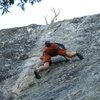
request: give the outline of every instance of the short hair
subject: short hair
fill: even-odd
[[[50,47],[51,46],[51,42],[49,41],[45,41],[45,45],[46,47]]]

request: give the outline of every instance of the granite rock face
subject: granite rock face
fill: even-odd
[[[34,24],[24,27],[0,30],[0,100],[100,100],[100,19],[100,14],[96,14],[96,15],[89,16],[85,16],[80,18],[76,18],[68,20],[64,20],[47,26],[40,25],[36,25]],[[41,51],[45,40],[51,40],[51,41],[63,43],[68,50],[71,51],[76,51],[82,53],[85,59],[81,60],[80,61],[78,57],[73,58],[71,62],[66,63],[63,57],[59,56],[52,58],[53,63],[50,69],[52,69],[50,71],[46,71],[42,74],[42,78],[38,81],[34,76],[34,70],[42,63],[39,58],[40,57],[42,53]]]

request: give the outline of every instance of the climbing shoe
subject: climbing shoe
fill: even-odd
[[[34,72],[36,78],[39,79],[42,77],[40,76],[38,71],[36,69]]]
[[[69,62],[71,60],[67,59],[66,58],[65,62]]]
[[[83,60],[84,58],[80,53],[76,53],[76,56],[78,56],[80,60]]]

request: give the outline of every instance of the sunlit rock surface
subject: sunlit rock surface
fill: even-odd
[[[0,30],[0,100],[100,100],[100,14],[96,14],[96,15],[89,16],[85,16],[80,18],[76,18],[69,20],[65,20],[46,26],[33,24],[25,27],[16,28]],[[51,41],[63,43],[69,51],[76,51],[82,53],[85,59],[81,61],[76,57],[71,60],[73,61],[66,63],[64,60],[64,58],[59,56],[52,59],[53,63],[49,71],[42,73],[42,78],[38,81],[34,76],[34,71],[38,66],[42,64],[42,63],[39,58],[41,56],[43,44],[45,40],[51,40]]]

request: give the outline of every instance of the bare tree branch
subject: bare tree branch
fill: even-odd
[[[51,10],[54,14],[54,15],[53,19],[52,19],[50,24],[54,23],[55,20],[57,20],[57,17],[60,13],[60,9],[58,9],[58,13],[56,12],[54,8],[51,9]]]
[[[47,16],[44,16],[44,17],[46,24],[47,25],[48,25]]]

